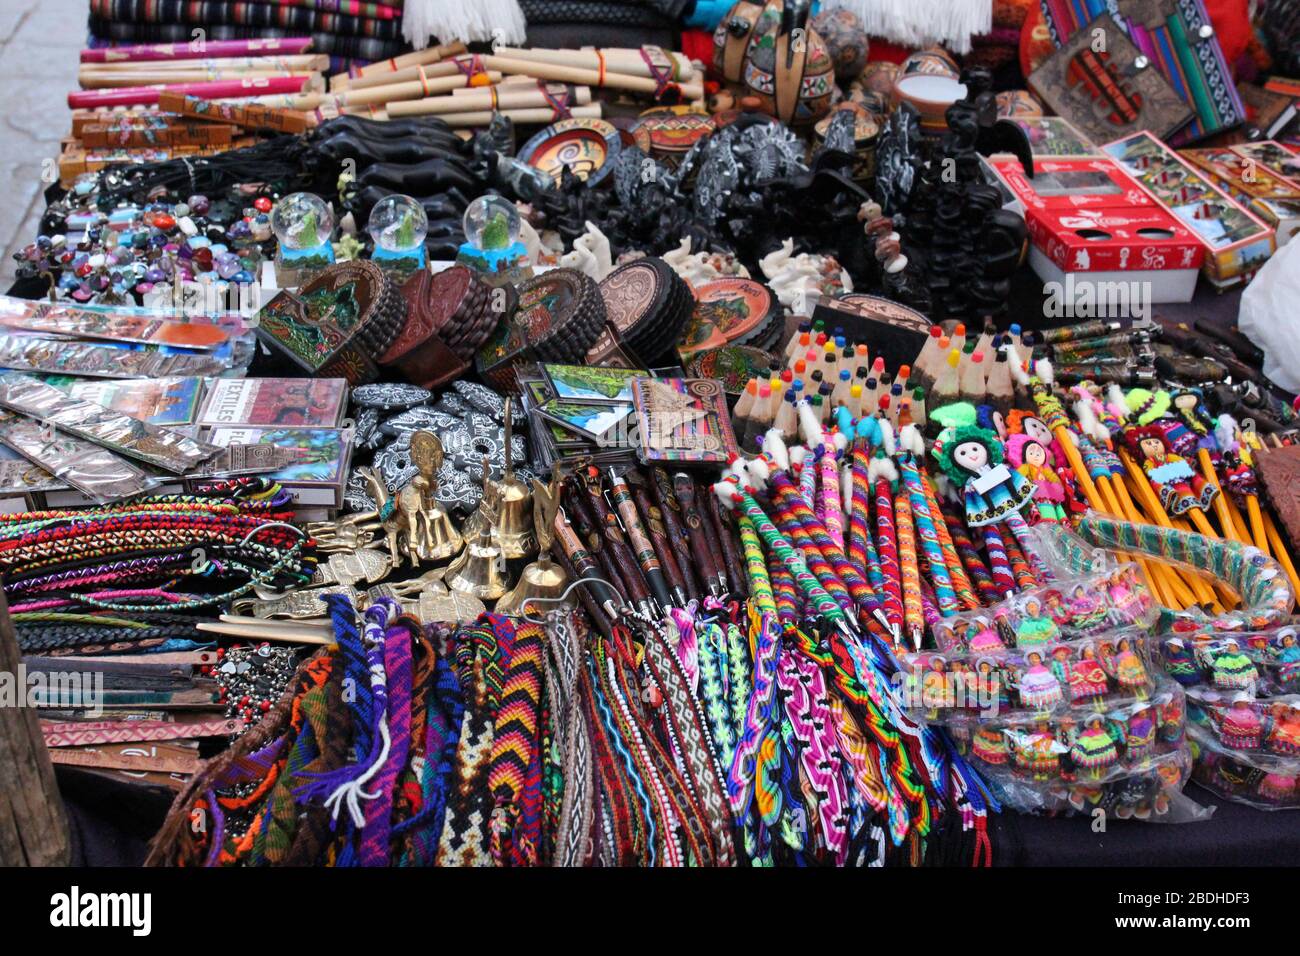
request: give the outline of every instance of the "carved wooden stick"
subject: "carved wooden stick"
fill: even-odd
[[[64,807],[35,709],[14,704],[26,704],[26,687],[18,679],[21,657],[5,597],[0,591],[0,679],[14,682],[14,692],[20,698],[0,706],[0,789],[0,866],[67,866],[70,861],[70,843]]]

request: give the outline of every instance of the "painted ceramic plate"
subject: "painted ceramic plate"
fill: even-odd
[[[549,176],[558,184],[565,166],[590,185],[597,185],[614,167],[613,160],[622,147],[618,130],[610,123],[597,119],[572,118],[560,121],[545,128],[532,137],[519,152],[518,158]]]
[[[696,305],[681,349],[683,353],[751,340],[765,329],[776,307],[776,299],[766,286],[756,281],[732,276],[703,284],[696,291]]]

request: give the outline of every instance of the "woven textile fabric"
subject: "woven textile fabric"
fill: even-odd
[[[618,2],[614,0],[520,0],[520,6],[529,25],[554,23],[593,24],[654,28],[672,27],[673,20],[647,5]]]
[[[289,31],[295,35],[316,31],[351,36],[363,36],[383,40],[399,40],[401,35],[399,19],[382,20],[338,14],[301,6],[286,6],[269,3],[246,3],[227,0],[90,0],[91,16],[117,22],[181,24],[203,27],[222,25],[238,25],[252,27],[271,27]]]
[[[193,27],[181,24],[120,22],[92,16],[89,23],[90,46],[120,44],[187,42],[191,40]],[[311,31],[312,51],[346,59],[367,62],[391,58],[407,51],[409,46],[402,40],[382,40],[357,36],[343,36],[327,32]],[[226,25],[204,26],[209,40],[218,40],[302,36],[304,32],[287,29]]]
[[[260,2],[275,6],[300,7],[326,13],[331,13],[349,16],[385,20],[401,19],[403,10],[402,0],[327,0],[260,0]]]

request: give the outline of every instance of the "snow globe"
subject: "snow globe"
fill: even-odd
[[[385,197],[375,204],[368,219],[367,230],[375,245],[371,258],[376,264],[403,277],[424,268],[426,264],[425,238],[428,226],[427,216],[422,206],[410,197],[398,194]]]
[[[329,205],[320,197],[310,193],[299,192],[285,196],[276,203],[271,214],[271,227],[277,239],[275,265],[277,285],[282,288],[298,286],[313,272],[333,263],[335,259],[331,241],[334,228],[334,217]]]
[[[475,270],[488,285],[502,286],[508,283],[516,283],[532,276],[525,245],[519,240],[521,225],[520,216],[513,203],[497,195],[485,195],[474,200],[466,210],[463,221],[464,231],[467,241],[459,247],[457,262]]]

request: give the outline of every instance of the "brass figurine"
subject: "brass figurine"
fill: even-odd
[[[399,569],[405,560],[413,567],[418,567],[423,553],[434,549],[435,541],[429,525],[430,519],[424,512],[425,491],[428,482],[419,474],[404,486],[395,497],[390,498],[387,488],[371,467],[357,469],[370,488],[378,506],[378,514],[381,521],[393,569]]]
[[[411,461],[418,467],[419,473],[408,486],[415,488],[419,495],[419,513],[423,527],[418,554],[422,560],[436,562],[450,558],[462,548],[464,540],[447,513],[436,500],[434,496],[437,489],[437,474],[444,463],[444,451],[440,440],[432,431],[420,430],[412,435],[410,446]]]

